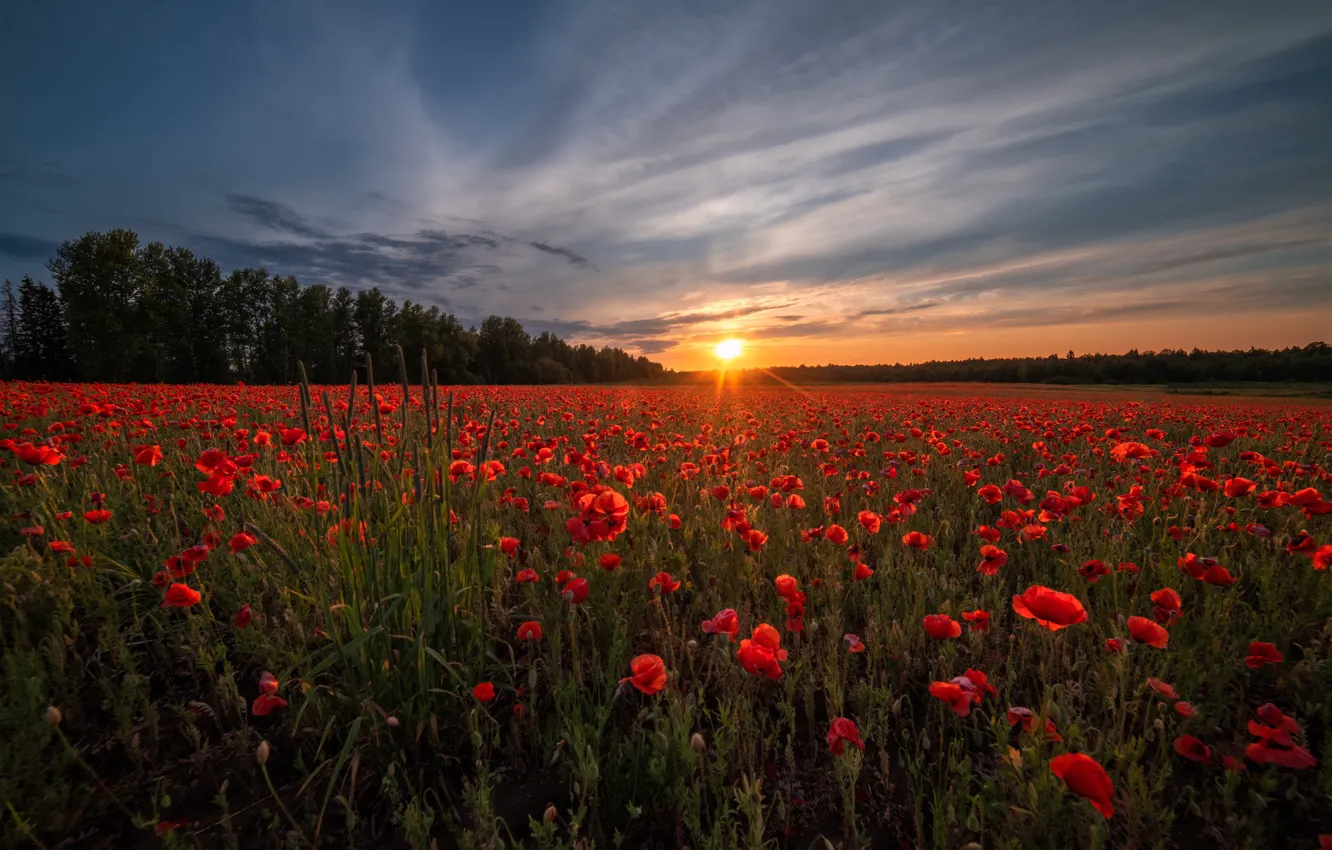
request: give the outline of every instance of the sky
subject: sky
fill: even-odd
[[[744,339],[743,366],[889,362],[1176,348],[1282,347],[1332,339],[1332,17],[1327,1],[893,2],[886,0],[493,0],[489,3],[244,0],[222,3],[65,1],[16,5],[0,33],[0,276],[46,279],[45,262],[64,239],[121,226],[149,239],[189,247],[229,268],[257,265],[313,283],[379,288],[396,299],[443,306],[469,325],[494,312],[578,342],[617,345],[677,368],[712,368],[718,339]]]

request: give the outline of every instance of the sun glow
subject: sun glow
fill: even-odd
[[[717,357],[724,361],[730,361],[740,356],[743,350],[743,344],[741,340],[733,338],[729,338],[721,341],[716,345],[714,350]]]

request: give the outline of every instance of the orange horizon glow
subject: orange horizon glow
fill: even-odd
[[[677,371],[706,371],[722,368],[758,369],[807,365],[871,365],[988,358],[1064,356],[1070,349],[1077,354],[1123,354],[1131,350],[1158,351],[1166,349],[1243,350],[1251,347],[1273,349],[1307,345],[1318,340],[1331,341],[1324,317],[1305,312],[1219,318],[1214,316],[1191,319],[1168,318],[1152,321],[1034,327],[994,328],[945,333],[894,334],[890,339],[882,336],[816,336],[788,339],[763,339],[760,332],[741,340],[729,337],[721,341],[686,340],[649,358]],[[721,356],[719,346],[734,341],[742,346],[743,366]]]

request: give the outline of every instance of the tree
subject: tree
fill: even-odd
[[[20,284],[18,302],[17,345],[20,372],[26,379],[45,380],[61,380],[69,377],[69,363],[65,325],[60,300],[50,288],[25,276]]]
[[[143,337],[141,328],[137,327],[138,305],[142,288],[138,236],[133,231],[118,229],[104,234],[93,232],[61,245],[48,265],[62,301],[70,351],[80,376],[86,380],[123,381],[127,379]]]
[[[18,304],[13,285],[9,279],[5,279],[3,289],[3,306],[0,318],[0,358],[3,362],[3,373],[6,378],[18,378],[15,346],[18,334],[18,319],[19,315]]]

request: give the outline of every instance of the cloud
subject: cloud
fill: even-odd
[[[39,260],[44,261],[53,257],[60,246],[59,242],[13,233],[0,233],[0,254],[19,260]]]
[[[293,235],[316,239],[327,237],[327,232],[311,224],[289,207],[278,202],[247,195],[231,194],[225,198],[228,207],[260,227]]]

